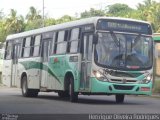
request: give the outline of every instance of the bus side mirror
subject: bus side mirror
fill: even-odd
[[[99,35],[95,34],[93,36],[93,44],[97,44],[98,42],[98,36]]]

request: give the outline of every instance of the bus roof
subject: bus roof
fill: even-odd
[[[37,29],[27,31],[20,33],[15,34],[7,36],[7,39],[5,40],[10,40],[22,37],[25,37],[30,35],[39,34],[44,32],[55,31],[53,30],[63,29],[68,27],[72,27],[77,26],[88,24],[96,24],[98,19],[103,19],[118,20],[125,20],[130,21],[143,23],[150,24],[150,23],[144,21],[132,19],[127,18],[113,17],[90,17],[92,18],[87,18],[73,21],[65,23],[54,25],[50,26]]]

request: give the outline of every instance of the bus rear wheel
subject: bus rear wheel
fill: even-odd
[[[124,99],[125,95],[123,94],[117,94],[115,95],[116,101],[116,103],[123,103],[124,101]]]
[[[38,95],[38,90],[32,89],[28,89],[27,78],[26,76],[23,76],[22,81],[22,95],[25,97],[37,97]]]
[[[74,81],[73,77],[70,77],[69,91],[70,99],[71,102],[77,102],[78,100],[78,93],[76,92],[74,92]]]

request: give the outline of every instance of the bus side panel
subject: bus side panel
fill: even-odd
[[[80,79],[81,71],[80,73],[81,69],[81,54],[72,54],[67,56],[66,57],[66,61],[64,62],[66,62],[65,66],[66,64],[65,69],[66,67],[66,72],[64,73],[71,72],[73,74],[74,80],[74,89],[77,93],[79,91],[80,85]],[[72,59],[73,58],[75,59]]]
[[[21,86],[21,81],[22,73],[26,73],[24,66],[22,64],[18,63],[17,77],[16,85],[19,89]]]
[[[40,89],[40,82],[41,74],[40,76],[41,68],[41,59],[40,57],[36,57],[34,58],[27,58],[19,60],[19,63],[24,67],[22,67],[18,70],[22,71],[26,71],[28,83],[28,88],[33,89]]]
[[[64,88],[63,86],[64,80],[65,66],[64,68],[65,62],[65,55],[56,55],[52,57],[50,57],[49,62],[49,68],[51,72],[50,73],[49,80],[49,84],[52,83],[50,84],[55,84],[54,89],[57,90],[63,90]]]
[[[57,81],[56,79],[55,82],[56,87],[54,87],[58,90],[64,90],[64,82],[65,76],[67,73],[71,73],[73,75],[74,79],[74,87],[75,91],[78,91],[79,89],[80,68],[81,67],[80,64],[81,62],[80,61],[81,57],[80,54],[70,54],[68,55],[61,55],[52,57],[50,61],[53,61],[54,63],[53,62],[53,67],[52,67],[54,72],[57,77]],[[55,58],[59,61],[55,62],[54,61]]]
[[[56,80],[52,75],[48,73],[48,84],[47,82],[48,86],[47,84],[48,88],[49,89],[55,89],[55,84]]]
[[[11,81],[12,75],[11,77],[12,71],[12,60],[4,60],[3,62],[3,66],[2,70],[3,68],[2,77],[2,83],[7,86],[9,87],[13,86],[11,85]]]

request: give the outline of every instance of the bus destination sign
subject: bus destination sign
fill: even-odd
[[[137,25],[133,25],[124,23],[110,22],[107,22],[108,26],[108,28],[113,28],[117,29],[115,28],[122,29],[134,30],[138,30],[138,31],[142,29],[142,27]]]
[[[99,20],[97,25],[97,29],[100,30],[114,31],[127,32],[139,33],[144,34],[149,34],[153,33],[151,31],[151,29],[147,23],[136,22],[132,21],[128,21],[124,20],[126,21],[118,20]]]

